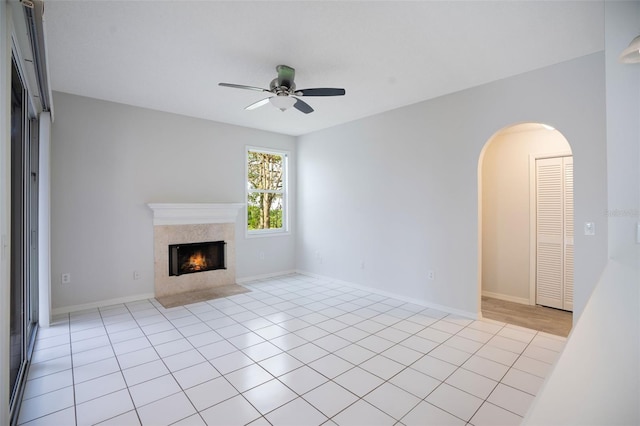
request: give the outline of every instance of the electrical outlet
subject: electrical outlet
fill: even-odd
[[[140,278],[140,272],[138,271],[134,271],[133,274],[133,279],[135,280],[139,280]]]
[[[62,274],[61,275],[61,284],[70,284],[71,282],[71,277],[70,273],[64,273]]]
[[[364,270],[365,268],[365,262],[363,259],[360,264],[360,268]]]
[[[260,253],[259,251],[259,258],[260,260],[264,260],[265,258],[265,254],[262,250]]]
[[[433,281],[434,279],[435,281],[435,272],[432,270],[428,270],[427,275],[428,279]]]

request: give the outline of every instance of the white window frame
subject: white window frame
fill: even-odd
[[[244,159],[245,165],[245,171],[244,175],[245,183],[245,208],[244,221],[245,235],[247,238],[277,236],[289,235],[289,220],[288,191],[289,157],[289,152],[285,150],[281,150],[254,146],[246,146]],[[283,188],[279,191],[259,191],[249,190],[248,175],[249,168],[248,163],[248,156],[251,151],[256,152],[279,155],[283,157]],[[250,192],[274,192],[282,195],[282,202],[283,214],[282,220],[283,228],[250,230],[248,228],[248,197]]]

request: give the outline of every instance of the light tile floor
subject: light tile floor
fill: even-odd
[[[492,321],[476,321],[300,274],[247,283],[250,293],[165,310],[155,299],[95,309],[57,317],[51,327],[39,331],[19,419],[21,425],[246,425],[510,425],[519,424],[564,345],[564,338]]]

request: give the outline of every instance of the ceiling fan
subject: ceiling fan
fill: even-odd
[[[299,98],[305,96],[338,96],[345,95],[345,89],[339,88],[315,88],[296,90],[296,86],[294,82],[295,73],[295,69],[286,65],[279,65],[275,68],[279,76],[271,81],[268,89],[258,87],[227,83],[219,83],[219,86],[244,89],[270,93],[274,95],[258,101],[246,107],[245,110],[251,110],[270,103],[283,112],[292,106],[303,113],[308,114],[314,111],[311,106]]]

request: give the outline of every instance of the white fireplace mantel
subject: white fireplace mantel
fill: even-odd
[[[244,203],[149,203],[148,206],[153,210],[153,225],[177,225],[200,224],[223,223],[235,223],[240,209],[244,207]]]

